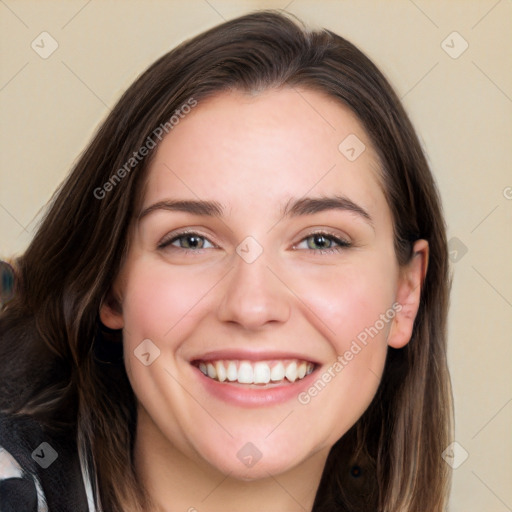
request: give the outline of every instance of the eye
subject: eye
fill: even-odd
[[[306,244],[306,248],[321,254],[329,254],[343,251],[343,249],[350,247],[352,243],[331,234],[323,232],[316,232],[309,235],[305,238],[297,245],[293,248],[302,249],[301,245]]]
[[[173,234],[170,238],[165,238],[158,244],[158,249],[164,249],[164,248],[189,251],[196,252],[201,249],[210,248],[205,244],[210,244],[211,248],[215,247],[206,237],[194,232],[181,232],[183,233]]]

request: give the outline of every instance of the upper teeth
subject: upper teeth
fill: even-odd
[[[200,362],[198,366],[202,373],[207,376],[221,382],[226,381],[248,384],[266,384],[270,382],[277,382],[286,379],[291,382],[303,378],[314,370],[314,364],[309,362],[297,360],[293,360],[273,362],[260,361],[256,362],[246,361],[230,361],[220,360],[218,361]]]

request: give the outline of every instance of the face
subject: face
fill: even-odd
[[[359,418],[375,395],[382,375],[388,344],[398,348],[408,342],[419,297],[418,281],[425,269],[426,249],[419,245],[410,268],[398,267],[393,244],[393,221],[380,184],[378,163],[369,139],[355,116],[340,103],[315,91],[282,89],[251,96],[238,92],[223,93],[198,104],[163,140],[149,169],[140,217],[133,227],[127,259],[112,289],[121,303],[118,311],[102,306],[101,321],[114,328],[123,327],[126,370],[139,404],[139,421],[144,422],[149,436],[152,432],[193,462],[245,479],[259,478],[294,468],[319,451],[327,451]]]

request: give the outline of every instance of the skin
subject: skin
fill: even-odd
[[[148,489],[158,511],[310,511],[329,449],[360,417],[375,395],[382,375],[387,347],[402,348],[410,339],[428,259],[428,243],[417,240],[410,263],[400,269],[394,252],[392,217],[381,187],[377,160],[368,137],[357,118],[342,104],[318,92],[285,88],[252,95],[239,92],[222,93],[201,103],[165,137],[150,165],[141,210],[166,199],[213,200],[225,206],[223,218],[160,209],[150,212],[132,227],[128,256],[100,313],[103,323],[114,329],[123,328],[126,370],[140,406],[135,448],[136,470]],[[205,393],[189,360],[210,350],[230,349],[298,351],[320,364],[315,373],[319,379],[365,328],[373,325],[396,301],[402,308],[336,376],[305,405],[294,399],[270,406],[240,407]],[[348,198],[371,216],[371,222],[353,211],[332,209],[304,216],[282,217],[281,210],[291,198],[331,196],[335,194]],[[341,141],[354,133],[367,148],[353,163],[337,149]],[[165,248],[157,248],[163,239],[172,240],[184,227],[203,237],[203,249],[183,250],[190,238],[178,238]],[[152,340],[161,354],[147,367],[133,353],[144,338]],[[235,250],[247,236],[252,236],[264,251],[249,264]],[[338,248],[335,241],[319,245],[311,234],[322,230],[349,241],[352,246],[329,252],[324,248]],[[249,469],[236,455],[248,441],[262,453],[261,459]]]

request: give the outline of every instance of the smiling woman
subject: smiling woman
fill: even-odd
[[[451,477],[441,454],[450,441],[452,411],[445,338],[448,286],[445,228],[437,191],[413,128],[396,95],[378,69],[354,45],[327,30],[312,32],[280,13],[265,11],[229,21],[183,44],[157,61],[125,93],[53,200],[33,243],[15,263],[17,292],[1,311],[2,426],[5,449],[31,473],[59,510],[244,512],[257,511],[444,511]],[[107,191],[102,185],[145,147],[157,130],[193,99],[193,107]],[[52,453],[45,445],[31,457],[35,437],[59,455],[46,474],[27,462]],[[51,493],[56,479],[68,498]]]

